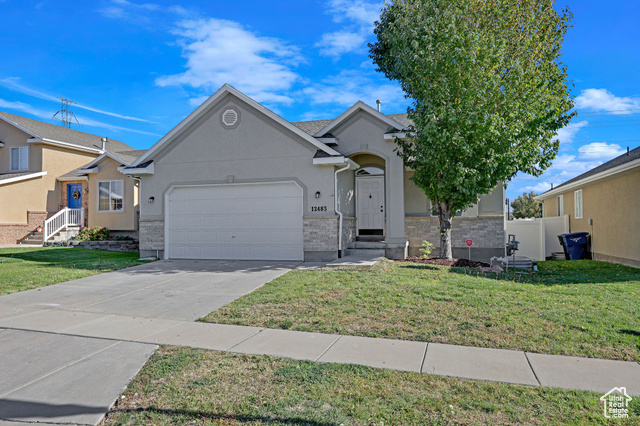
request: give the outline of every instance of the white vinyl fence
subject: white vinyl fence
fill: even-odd
[[[558,217],[539,218],[533,219],[517,219],[506,222],[506,231],[507,235],[514,234],[516,240],[520,242],[519,249],[516,253],[517,256],[525,256],[530,258],[535,261],[543,261],[546,257],[550,257],[552,252],[563,252],[557,236],[569,232],[569,219],[568,215]]]

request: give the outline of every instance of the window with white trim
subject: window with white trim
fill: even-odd
[[[557,214],[558,216],[562,216],[564,215],[563,196],[564,195],[561,195],[557,197]]]
[[[28,146],[19,147],[11,148],[11,171],[17,171],[28,170],[29,166],[28,153]]]
[[[583,203],[582,190],[578,190],[574,192],[575,212],[575,219],[579,219],[583,218]]]
[[[123,180],[113,180],[111,181],[104,181],[98,182],[98,211],[123,211]]]

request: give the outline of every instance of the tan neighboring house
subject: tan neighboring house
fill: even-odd
[[[119,173],[117,168],[130,165],[143,151],[137,151],[121,142],[0,111],[0,244],[14,244],[25,240],[40,227],[44,227],[45,221],[57,215],[55,224],[50,224],[49,231],[56,231],[61,225],[64,231],[68,225],[91,226],[101,225],[115,231],[137,232],[138,200],[136,181]],[[63,212],[67,207],[74,212],[69,215]],[[74,222],[62,224],[59,218]]]
[[[591,236],[591,249],[594,259],[640,267],[640,147],[630,151],[536,197],[537,201],[543,201],[543,217],[569,215],[570,232],[589,232]]]

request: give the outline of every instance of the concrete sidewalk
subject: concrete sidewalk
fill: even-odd
[[[0,319],[6,327],[0,329],[0,425],[34,423],[61,424],[97,424],[113,403],[158,346],[143,341],[148,336],[192,321],[263,285],[297,265],[290,262],[182,261],[160,261],[41,288],[0,296]]]
[[[512,383],[533,386],[545,386],[592,391],[604,393],[615,387],[626,387],[629,394],[640,395],[640,363],[530,353],[519,351],[469,347],[444,344],[314,333],[229,325],[198,323],[184,321],[48,309],[0,319],[0,328],[45,332],[64,335],[109,339],[120,342],[156,345],[176,345],[247,354],[267,355],[320,362],[351,363],[375,367],[471,379]]]

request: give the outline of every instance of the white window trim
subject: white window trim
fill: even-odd
[[[29,147],[25,145],[25,146],[10,147],[10,158],[9,160],[10,162],[10,170],[13,171],[28,171],[29,169]],[[22,155],[21,152],[24,148],[26,152],[27,162],[27,167],[25,168],[20,168],[21,158]],[[13,158],[12,154],[13,150],[18,150],[18,161],[17,168],[14,168],[14,165],[12,159]]]
[[[563,195],[559,195],[557,198],[558,207],[557,205],[558,216],[560,217],[564,216],[564,210]]]
[[[96,190],[97,194],[97,210],[96,208],[97,213],[116,213],[120,214],[125,212],[125,187],[124,180],[116,179],[108,179],[104,180],[100,180],[98,181]],[[104,183],[109,182],[109,190],[111,193],[111,182],[121,182],[122,186],[122,209],[118,210],[111,210],[111,198],[109,204],[110,208],[107,210],[100,209],[100,183]]]
[[[574,191],[574,195],[575,217],[577,219],[582,219],[583,217],[583,203],[582,190],[580,189],[581,190]],[[579,198],[579,203],[578,201]]]

